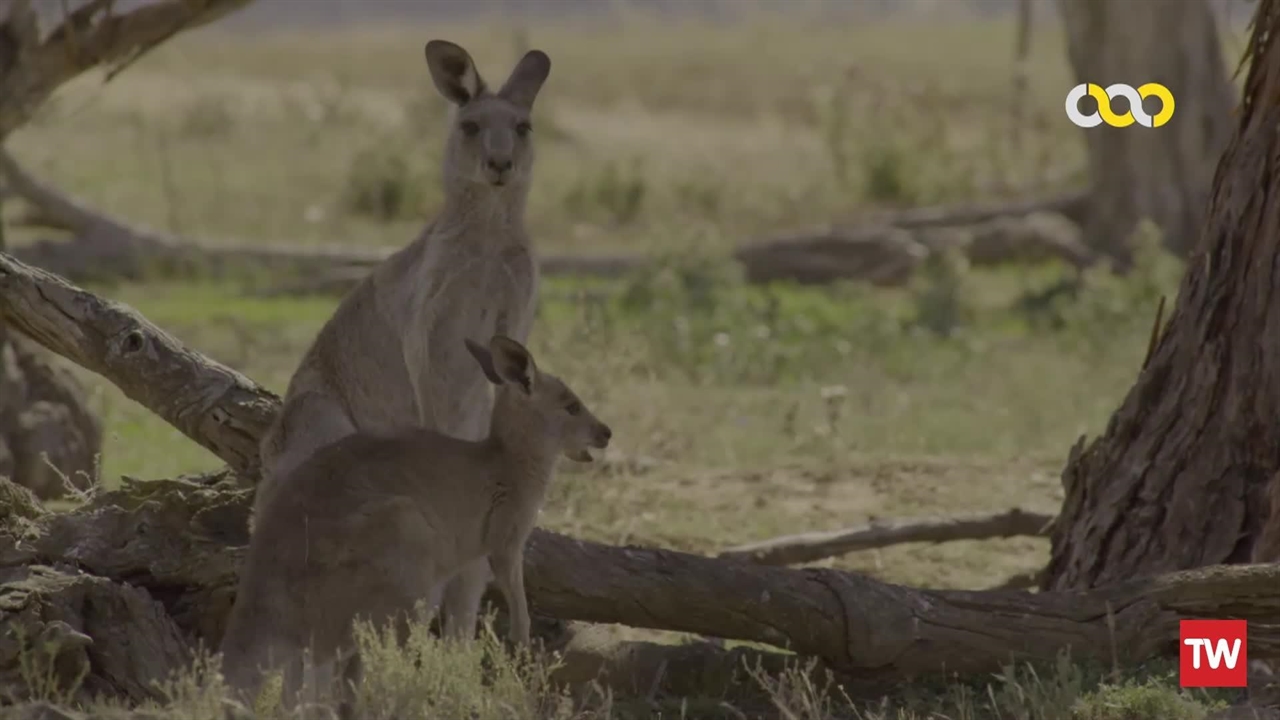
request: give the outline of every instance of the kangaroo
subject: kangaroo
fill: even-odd
[[[257,696],[265,669],[284,669],[286,701],[291,703],[301,684],[303,652],[309,650],[318,668],[347,664],[342,676],[355,683],[362,672],[353,651],[352,624],[358,616],[380,624],[397,620],[402,637],[413,607],[466,565],[478,561],[490,564],[510,612],[510,641],[528,644],[530,623],[523,581],[523,553],[560,454],[585,463],[592,460],[589,448],[606,449],[612,433],[557,376],[539,371],[530,353],[516,340],[496,334],[485,347],[470,340],[463,341],[483,377],[497,388],[487,439],[464,440],[424,428],[404,428],[390,434],[356,433],[324,447],[287,475],[278,476],[278,490],[263,508],[250,542],[234,605],[220,649],[227,683],[249,703]]]
[[[465,439],[482,439],[492,407],[489,384],[462,350],[464,337],[486,337],[500,333],[526,343],[534,317],[539,273],[523,221],[534,159],[530,113],[536,96],[550,73],[550,58],[536,49],[525,54],[497,93],[490,92],[466,49],[448,41],[432,40],[425,45],[426,62],[437,91],[456,106],[443,157],[444,207],[412,243],[390,256],[343,299],[302,359],[287,388],[281,411],[261,441],[262,475],[253,507],[256,518],[277,490],[278,481],[319,448],[354,432],[388,432],[408,426],[424,427]],[[442,593],[446,635],[460,637],[473,635],[481,597],[491,577],[483,562],[463,571]]]

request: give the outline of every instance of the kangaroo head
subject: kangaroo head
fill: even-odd
[[[518,62],[508,79],[496,93],[491,92],[477,70],[469,53],[459,45],[443,40],[432,40],[425,45],[426,61],[435,86],[442,95],[457,107],[446,145],[443,162],[446,185],[516,186],[527,187],[534,158],[532,135],[531,111],[535,99],[550,71],[550,58],[540,50],[531,50]]]
[[[468,339],[464,342],[488,380],[499,387],[499,392],[507,393],[507,401],[517,403],[521,410],[522,420],[529,423],[524,432],[539,433],[558,443],[560,452],[574,461],[590,462],[592,458],[588,448],[605,449],[613,435],[611,429],[597,418],[565,383],[554,375],[539,371],[529,351],[516,341],[501,335],[494,335],[487,348]]]

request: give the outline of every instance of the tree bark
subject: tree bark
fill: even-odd
[[[1052,555],[1043,584],[1047,589],[1083,588],[1144,574],[1213,564],[1247,562],[1268,512],[1264,489],[1280,467],[1280,447],[1273,440],[1280,432],[1280,313],[1275,268],[1280,267],[1280,166],[1271,160],[1279,150],[1275,133],[1280,113],[1280,2],[1265,0],[1260,4],[1248,53],[1251,63],[1237,129],[1218,167],[1200,245],[1190,258],[1174,309],[1151,357],[1102,435],[1086,447],[1081,437],[1063,471],[1064,507],[1052,535]],[[1154,1],[1122,5],[1155,9],[1165,5]],[[1143,129],[1133,134],[1156,138],[1160,133]]]
[[[1077,82],[1098,84],[1127,83],[1135,87],[1152,81],[1165,85],[1176,99],[1175,112],[1168,124],[1158,128],[1100,126],[1083,129],[1093,187],[1084,233],[1096,250],[1114,256],[1122,270],[1131,261],[1128,240],[1142,218],[1148,218],[1162,229],[1165,246],[1183,258],[1192,250],[1200,230],[1214,167],[1230,135],[1232,123],[1229,111],[1235,102],[1235,93],[1225,68],[1216,22],[1206,0],[1060,0],[1059,5],[1067,33],[1069,58]]]

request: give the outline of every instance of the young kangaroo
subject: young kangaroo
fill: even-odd
[[[539,272],[523,222],[534,157],[530,114],[536,96],[550,72],[550,60],[541,50],[528,51],[496,94],[490,91],[464,48],[444,40],[432,40],[424,47],[427,65],[437,90],[456,107],[443,158],[444,207],[414,242],[389,257],[344,298],[302,359],[285,392],[282,409],[261,443],[262,476],[253,508],[256,518],[278,490],[279,480],[321,447],[354,432],[388,432],[410,426],[423,427],[473,441],[483,438],[492,406],[488,383],[463,351],[463,338],[503,334],[525,343],[534,317]],[[443,591],[446,632],[454,638],[473,634],[480,601],[490,576],[487,564],[480,562],[464,570]]]
[[[510,612],[510,639],[517,643],[528,643],[530,622],[523,582],[523,552],[560,454],[582,461],[592,460],[588,448],[607,448],[612,433],[557,376],[539,371],[526,348],[499,334],[484,347],[466,339],[465,344],[483,377],[498,387],[487,439],[468,441],[421,428],[402,429],[393,434],[355,433],[325,447],[278,481],[279,489],[257,519],[221,650],[224,674],[232,688],[252,703],[266,669],[284,669],[286,701],[291,703],[301,684],[303,650],[310,650],[318,668],[352,659],[343,676],[355,682],[360,661],[352,656],[352,623],[357,616],[381,624],[406,618],[418,602],[466,565],[478,561],[490,564]]]

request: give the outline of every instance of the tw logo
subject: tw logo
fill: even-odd
[[[1179,679],[1181,687],[1247,687],[1247,620],[1181,620],[1180,624]]]

